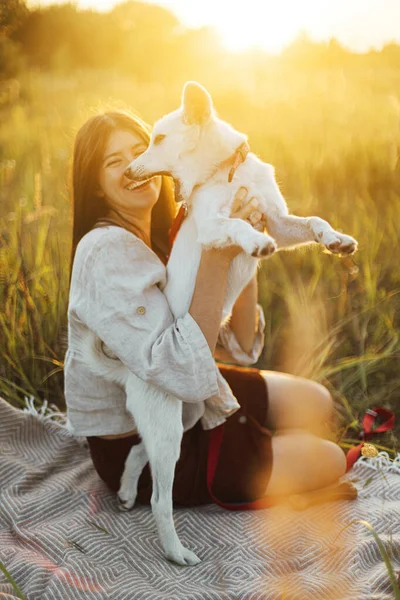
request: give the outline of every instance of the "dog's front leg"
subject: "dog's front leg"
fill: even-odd
[[[300,217],[293,215],[282,215],[271,218],[267,214],[267,229],[273,237],[278,245],[278,249],[294,247],[301,245],[315,242],[323,244],[330,252],[338,254],[353,254],[357,249],[357,241],[350,236],[341,233],[334,230],[328,222],[318,217],[313,216],[309,217]]]
[[[206,247],[212,247],[221,248],[233,244],[241,246],[246,253],[256,258],[269,256],[276,250],[276,243],[272,237],[263,233],[258,232],[248,223],[241,219],[227,217],[219,214],[214,217],[202,220],[197,224],[198,232],[198,237],[197,242]]]

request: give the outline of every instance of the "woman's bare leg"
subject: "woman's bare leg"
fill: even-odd
[[[327,388],[316,382],[305,378],[279,372],[260,370],[260,374],[266,381],[268,393],[268,410],[266,426],[272,430],[301,429],[324,438],[330,432],[327,423],[331,420],[333,413],[333,400]]]
[[[274,431],[272,442],[273,464],[270,481],[265,492],[269,495],[286,495],[310,491],[326,487],[338,481],[346,472],[346,457],[342,449],[333,441],[321,437],[332,437],[329,424],[333,414],[333,400],[328,390],[322,385],[314,381],[284,373],[264,370],[260,372],[267,384],[269,402],[266,426]]]
[[[267,487],[266,494],[271,495],[286,495],[300,493],[319,489],[330,485],[338,481],[346,473],[346,458],[344,452],[337,444],[301,430],[291,429],[277,431],[272,438],[272,452],[273,460],[271,476]]]

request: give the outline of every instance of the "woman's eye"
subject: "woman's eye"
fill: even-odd
[[[162,134],[158,134],[154,139],[154,145],[157,145],[161,143],[166,137],[166,135]]]
[[[108,167],[117,165],[118,163],[119,165],[120,160],[117,160],[113,161],[107,165]]]

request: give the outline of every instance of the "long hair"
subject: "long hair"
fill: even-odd
[[[100,167],[109,137],[114,131],[121,130],[133,133],[148,145],[150,140],[151,128],[138,117],[124,111],[113,111],[91,117],[81,128],[76,135],[73,157],[72,179],[73,199],[73,216],[72,247],[70,265],[70,282],[71,278],[73,263],[77,246],[82,237],[92,229],[96,221],[104,217],[109,210],[104,199],[98,195]],[[159,197],[152,210],[151,229],[151,246],[166,256],[169,250],[168,239],[168,233],[177,211],[171,179],[163,176]]]

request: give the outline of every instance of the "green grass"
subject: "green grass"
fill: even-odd
[[[359,240],[359,252],[353,257],[336,257],[316,246],[280,253],[263,262],[259,275],[260,300],[266,315],[266,339],[264,353],[257,366],[312,378],[326,385],[335,397],[340,440],[357,440],[357,424],[368,407],[381,406],[394,410],[397,406],[400,387],[399,356],[400,263],[398,259],[400,211],[400,70],[359,70],[281,71],[266,68],[263,73],[236,72],[236,79],[222,87],[215,81],[209,85],[219,115],[247,134],[253,151],[276,167],[276,175],[291,212],[300,216],[317,215]],[[64,407],[62,370],[65,347],[68,275],[72,225],[69,190],[70,159],[74,135],[81,124],[102,106],[127,107],[139,112],[149,123],[178,105],[183,81],[166,88],[158,84],[145,84],[108,72],[78,72],[69,77],[30,71],[21,75],[19,99],[11,103],[2,95],[0,107],[0,304],[0,395],[18,407],[24,404],[24,394]],[[390,451],[392,458],[400,449],[400,425],[395,430],[371,439]]]
[[[358,523],[366,527],[372,534],[377,544],[387,570],[389,576],[390,584],[392,588],[394,596],[393,595],[394,600],[400,600],[400,573],[396,575],[394,571],[391,559],[394,560],[394,556],[395,552],[391,537],[390,536],[389,549],[387,550],[384,543],[381,539],[372,525],[368,522],[364,520],[353,520],[344,527],[339,533],[336,539],[334,540],[333,545],[342,532],[352,525]]]
[[[17,584],[1,561],[0,562],[0,571],[2,571],[5,576],[12,586],[18,598],[22,600],[26,600],[26,598]],[[5,596],[6,596],[11,598],[12,597],[5,594]],[[1,596],[3,595],[2,593]]]

